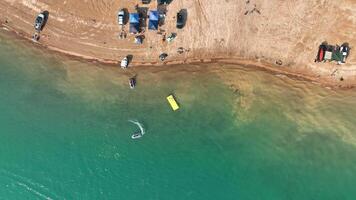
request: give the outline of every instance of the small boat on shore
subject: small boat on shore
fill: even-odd
[[[121,68],[126,69],[128,66],[128,57],[124,57],[121,61],[121,65],[120,63]]]
[[[134,89],[136,85],[136,81],[135,78],[130,78],[129,81],[129,85],[131,89]]]

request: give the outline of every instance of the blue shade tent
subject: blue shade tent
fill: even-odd
[[[130,33],[138,33],[139,31],[139,17],[138,13],[130,13],[129,17],[130,27]]]
[[[148,29],[153,30],[157,30],[158,28],[159,16],[157,11],[155,10],[151,11],[150,10],[149,16],[149,20]]]

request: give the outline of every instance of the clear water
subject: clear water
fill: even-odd
[[[316,200],[355,199],[356,171],[356,91],[333,91],[313,84],[229,65],[158,67],[145,67],[123,71],[119,68],[81,62],[34,48],[22,41],[2,33],[0,39],[0,199],[198,199],[228,199],[275,200],[282,199],[299,200],[312,199]],[[146,133],[140,140],[131,140],[131,135],[138,128],[127,120],[136,119],[143,123]],[[171,110],[164,97],[171,93],[175,94],[182,109],[176,113]],[[137,74],[138,88],[131,91],[128,86],[128,77]]]

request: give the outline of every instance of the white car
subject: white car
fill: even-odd
[[[124,25],[124,21],[125,13],[123,9],[121,9],[118,13],[118,24],[120,25]]]
[[[125,69],[126,68],[128,67],[128,58],[126,57],[122,59],[121,64],[121,68]]]
[[[340,49],[340,51],[342,55],[342,63],[345,63],[346,61],[347,56],[348,58],[350,48],[349,47],[347,44],[343,44]]]
[[[36,17],[34,26],[35,30],[40,31],[41,31],[44,24],[45,19],[45,15],[42,13],[41,13]]]

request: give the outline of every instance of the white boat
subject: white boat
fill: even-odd
[[[125,12],[122,8],[118,13],[118,24],[122,26],[124,25]]]
[[[130,137],[133,139],[138,139],[142,137],[142,134],[138,132],[136,133],[135,133]]]
[[[122,59],[121,64],[121,68],[125,69],[126,68],[128,67],[128,58],[126,57]]]
[[[138,126],[140,130],[139,132],[134,132],[136,133],[132,134],[131,138],[134,139],[138,139],[142,137],[145,133],[145,131],[142,125],[142,123],[141,125],[138,121],[130,120],[128,121]]]

